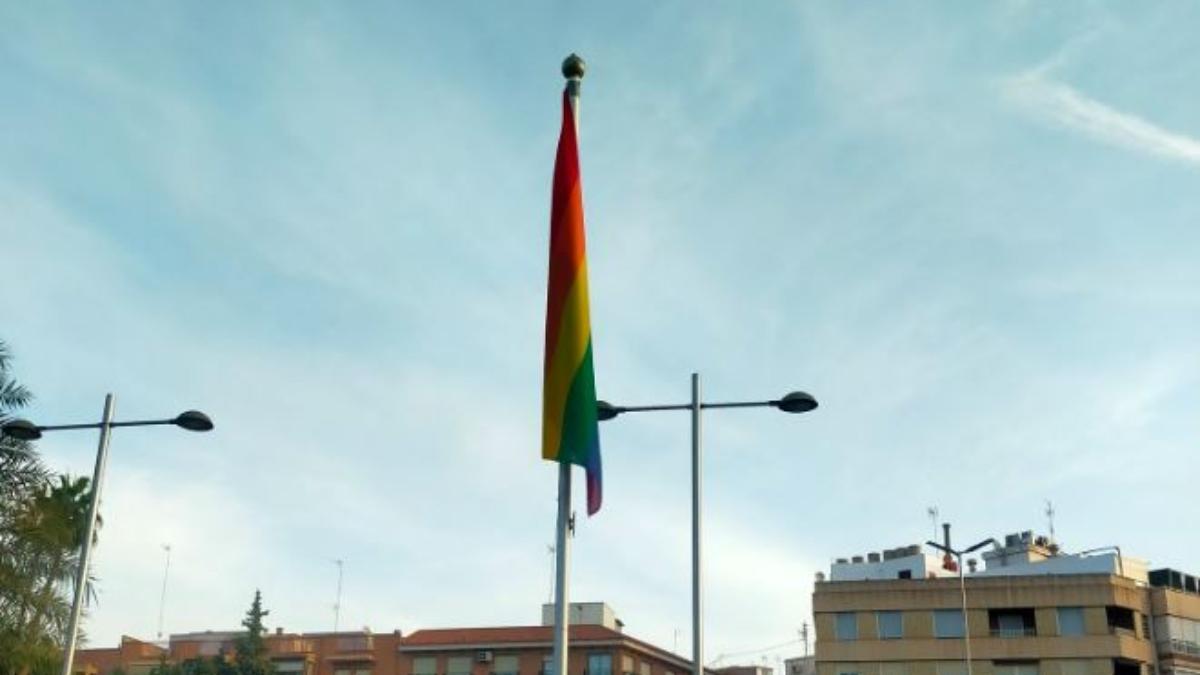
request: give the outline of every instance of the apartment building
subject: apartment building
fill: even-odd
[[[1149,572],[1153,621],[1153,629],[1156,640],[1161,675],[1200,675],[1200,578],[1171,569],[1160,569]]]
[[[552,612],[544,609],[542,625],[466,628],[422,629],[407,635],[394,632],[287,633],[279,629],[264,638],[279,675],[547,675],[553,644]],[[690,661],[623,632],[624,625],[605,603],[572,603],[571,610],[570,644],[567,675],[684,675],[691,672]],[[75,675],[111,675],[117,668],[129,675],[145,675],[163,659],[173,663],[231,653],[238,633],[206,631],[171,635],[168,644],[159,646],[124,637],[119,649],[87,649],[76,652]]]
[[[835,561],[827,578],[819,574],[812,600],[817,631],[816,662],[818,675],[968,675],[967,653],[970,652],[970,675],[1198,675],[1200,600],[1194,580],[1189,591],[1188,576],[1161,570],[1149,573],[1145,562],[1129,557],[1114,548],[1067,555],[1046,538],[1024,533],[1011,535],[982,555],[983,567],[972,559],[960,579],[955,560],[927,553],[917,545]],[[1179,581],[1175,588],[1163,581]]]
[[[368,630],[333,632],[289,633],[280,628],[265,637],[264,641],[279,675],[398,675],[396,651],[402,638],[399,630],[388,633],[374,633]],[[223,632],[204,631],[171,635],[168,644],[168,661],[179,663],[199,657],[208,657],[233,653],[234,643],[240,633],[235,631]],[[126,675],[144,675],[130,669]],[[108,675],[102,672],[95,675]]]
[[[795,657],[784,660],[784,667],[785,675],[817,675],[816,671],[815,656],[805,655],[806,656]],[[805,648],[807,652],[807,624],[805,627]]]
[[[75,668],[78,675],[95,675],[112,672],[116,670],[123,671],[129,675],[145,675],[167,655],[168,651],[164,647],[128,636],[122,636],[117,647],[77,650]],[[85,654],[87,655],[86,663],[80,663],[79,659]]]

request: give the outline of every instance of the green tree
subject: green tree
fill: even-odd
[[[242,624],[246,631],[235,641],[233,667],[237,675],[274,675],[275,667],[270,659],[264,636],[266,630],[262,619],[270,613],[262,608],[261,592],[256,589],[255,596]]]

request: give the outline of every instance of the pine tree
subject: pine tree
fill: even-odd
[[[247,631],[235,641],[234,669],[238,675],[274,675],[275,667],[270,659],[264,636],[266,629],[263,623],[263,618],[270,613],[262,608],[261,592],[256,590],[253,602],[242,623]]]

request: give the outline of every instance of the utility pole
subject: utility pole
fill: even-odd
[[[334,562],[338,569],[338,579],[337,584],[336,599],[333,606],[334,612],[334,633],[338,631],[339,625],[341,602],[343,578],[343,572],[344,560],[337,558]]]
[[[157,639],[161,641],[163,632],[165,601],[170,563],[171,553],[171,548],[170,544],[163,544],[162,547],[165,552],[165,561],[163,578],[160,599],[160,603],[158,620]]]
[[[1045,513],[1048,519],[1049,533],[1051,543],[1056,543],[1056,539],[1054,522],[1055,510],[1051,501],[1047,498]]]

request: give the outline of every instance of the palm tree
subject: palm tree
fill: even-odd
[[[21,495],[43,486],[48,474],[39,460],[31,444],[0,434],[0,508],[9,505]],[[31,392],[11,378],[10,365],[11,355],[5,342],[0,341],[0,425],[10,420],[14,411],[27,405],[32,399]]]
[[[32,444],[0,435],[0,675],[51,673],[56,666],[57,636],[62,634],[62,630],[47,630],[46,625],[64,626],[68,607],[56,589],[48,596],[42,591],[50,557],[36,538],[28,535],[29,513],[35,501],[49,487],[48,472],[40,461]],[[31,392],[11,378],[11,355],[6,344],[0,340],[0,425],[11,419],[15,411],[27,405],[32,398]]]
[[[55,482],[51,481],[32,444],[0,435],[0,675],[36,675],[56,671],[61,638],[67,625],[81,545],[86,534],[92,492],[89,479],[58,476]],[[9,348],[0,340],[0,424],[10,419],[14,411],[28,404],[32,397],[28,390],[11,379]],[[89,598],[94,598],[94,590],[89,582]]]
[[[80,562],[80,550],[86,533],[91,497],[90,480],[85,477],[72,478],[62,474],[57,482],[33,499],[23,514],[20,530],[30,579],[35,581],[29,589],[28,608],[23,612],[25,628],[35,634],[62,635],[69,604],[66,600],[73,595]],[[88,578],[86,601],[95,600],[94,579]],[[97,513],[97,530],[102,524],[102,519]],[[99,534],[93,533],[94,544]]]

